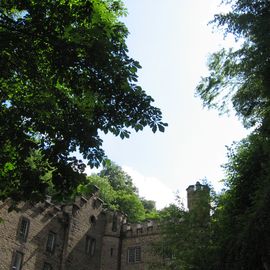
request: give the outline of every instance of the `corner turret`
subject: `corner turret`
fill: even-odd
[[[210,207],[209,203],[210,189],[208,185],[204,185],[197,181],[195,185],[191,185],[186,189],[187,193],[187,204],[189,211],[191,211],[198,207],[208,209],[208,214],[209,212]]]

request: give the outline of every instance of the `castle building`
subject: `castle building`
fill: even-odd
[[[98,196],[98,188],[89,198],[79,197],[71,204],[59,206],[53,204],[49,201],[33,205],[26,202],[19,203],[17,207],[19,211],[8,211],[12,202],[8,200],[0,203],[0,217],[4,220],[0,225],[0,270],[53,270],[147,270],[152,263],[161,260],[154,255],[151,248],[152,244],[160,239],[160,233],[159,224],[152,220],[136,224],[128,224],[126,221],[126,216],[122,213],[110,211],[104,207],[104,203]]]

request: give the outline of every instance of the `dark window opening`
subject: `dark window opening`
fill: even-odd
[[[45,262],[43,268],[43,270],[53,270],[52,266],[48,263]]]
[[[46,252],[47,251],[51,253],[53,253],[55,248],[56,240],[56,234],[53,232],[49,232],[47,240],[46,248]]]
[[[96,219],[94,215],[93,214],[90,218],[90,223],[94,226],[96,223]]]
[[[14,257],[14,259],[12,265],[12,270],[20,270],[22,269],[23,259],[23,253],[16,251]]]
[[[141,247],[131,247],[133,248],[128,248],[128,263],[136,263],[141,261]]]
[[[95,252],[96,240],[93,238],[89,236],[86,236],[85,251],[86,254],[91,254],[89,255],[93,256]]]
[[[115,232],[117,231],[117,215],[115,215],[113,216],[112,227],[112,231]]]

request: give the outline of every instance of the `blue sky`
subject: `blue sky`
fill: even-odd
[[[139,189],[140,195],[157,201],[158,209],[174,201],[175,192],[179,191],[180,195],[184,197],[187,186],[203,178],[207,178],[218,191],[222,186],[219,182],[224,176],[221,165],[226,162],[226,145],[243,138],[247,133],[232,112],[230,116],[218,116],[218,111],[203,109],[201,100],[195,97],[195,88],[202,76],[207,74],[207,55],[225,46],[230,46],[234,43],[232,39],[224,40],[221,33],[213,33],[212,26],[206,26],[214,14],[222,10],[217,0],[166,0],[126,0],[125,3],[129,13],[124,21],[130,32],[127,42],[130,56],[139,61],[142,67],[140,71],[138,84],[155,99],[155,105],[161,108],[165,121],[170,125],[164,133],[153,134],[148,128],[139,133],[132,133],[131,139],[125,140],[109,135],[103,136],[105,151],[108,157],[126,170],[132,177]]]

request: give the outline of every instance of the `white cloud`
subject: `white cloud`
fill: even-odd
[[[96,169],[98,168],[92,168],[92,170],[88,164],[85,169],[85,172],[88,176],[92,174],[96,174],[100,172],[101,168]]]
[[[155,200],[157,209],[161,209],[170,204],[175,202],[175,196],[174,192],[158,179],[159,178],[153,177],[145,176],[140,173],[132,168],[128,166],[122,166],[122,168],[127,174],[131,176],[134,184],[139,190],[139,195],[149,200]]]
[[[176,195],[178,192],[178,190],[172,190],[158,178],[150,176],[145,176],[133,168],[125,165],[121,167],[127,174],[131,176],[134,185],[138,188],[140,197],[144,197],[145,199],[152,200],[156,202],[156,206],[158,210],[170,205],[172,203],[176,203]],[[85,172],[87,175],[91,175],[93,173],[99,173],[102,168],[96,169],[97,168],[92,169],[87,165]],[[187,192],[183,191],[178,194],[183,202],[184,206],[186,206],[186,193]]]

